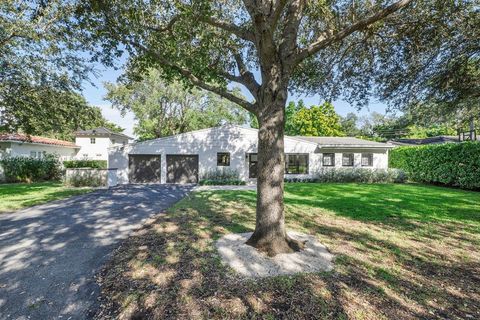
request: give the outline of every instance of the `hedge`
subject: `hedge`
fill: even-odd
[[[216,180],[204,179],[199,181],[199,185],[246,185],[246,182],[242,180],[236,179],[230,179]]]
[[[107,167],[107,161],[105,160],[70,160],[68,161],[63,161],[63,164],[65,168],[87,168],[106,169]]]
[[[403,171],[398,169],[377,169],[355,168],[327,168],[313,174],[313,176],[298,176],[300,177],[291,176],[285,177],[284,181],[292,183],[299,182],[326,183],[348,183],[352,182],[357,183],[405,183],[406,177]]]
[[[1,166],[2,165],[6,182],[31,182],[53,180],[59,180],[62,175],[62,171],[59,159],[52,155],[47,155],[43,158],[23,157],[9,157],[0,161]]]
[[[389,160],[390,167],[399,168],[405,171],[410,180],[423,183],[442,184],[448,186],[459,187],[465,189],[480,189],[480,142],[464,142],[460,143],[451,143],[436,145],[430,145],[410,147],[402,147],[396,148],[390,151]]]

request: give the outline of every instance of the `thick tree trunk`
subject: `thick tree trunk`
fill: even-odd
[[[271,257],[279,253],[288,253],[301,250],[304,244],[288,237],[285,230],[284,203],[284,172],[285,168],[284,145],[284,111],[286,100],[286,93],[285,98],[275,101],[269,106],[259,115],[258,150],[257,185],[256,227],[254,233],[246,243],[256,248],[260,251],[265,252]]]

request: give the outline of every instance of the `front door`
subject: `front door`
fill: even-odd
[[[257,172],[258,160],[258,156],[256,153],[253,153],[249,154],[249,178],[257,178]]]

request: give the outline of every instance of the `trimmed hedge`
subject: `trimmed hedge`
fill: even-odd
[[[63,164],[65,168],[87,168],[106,169],[107,167],[107,161],[105,160],[70,160],[68,161],[63,161]]]
[[[402,169],[406,172],[410,180],[423,183],[442,184],[448,186],[459,187],[465,189],[480,189],[480,142],[464,142],[460,143],[450,143],[438,145],[430,145],[410,147],[402,147],[396,148],[390,151],[389,160],[390,167]]]
[[[361,183],[404,183],[406,180],[406,175],[402,170],[396,169],[377,169],[355,168],[330,168],[321,170],[313,175],[312,177],[306,176],[292,177],[292,176],[284,178],[285,182],[300,182],[323,183],[348,183],[352,182]]]
[[[60,162],[56,156],[47,154],[44,158],[22,157],[9,157],[0,161],[4,172],[5,181],[13,183],[16,182],[32,182],[54,180],[60,180],[62,173]]]
[[[199,182],[199,185],[245,185],[246,182],[240,179],[238,171],[228,168],[218,169],[205,172],[202,176]]]
[[[204,180],[200,180],[198,184],[201,185],[246,185],[246,182],[242,180],[234,179],[230,179],[216,180],[202,179]]]

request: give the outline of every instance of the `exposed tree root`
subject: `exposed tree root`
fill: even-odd
[[[254,233],[250,239],[246,243],[246,244],[254,247],[258,250],[267,254],[268,256],[272,257],[278,254],[285,253],[291,253],[300,251],[305,248],[306,241],[300,241],[292,238],[287,235],[283,236],[269,237],[259,237]]]

